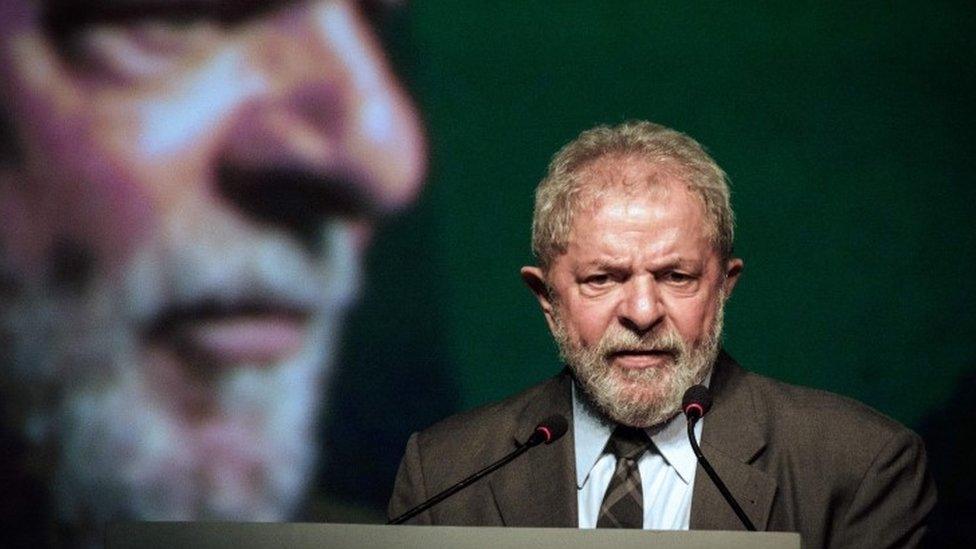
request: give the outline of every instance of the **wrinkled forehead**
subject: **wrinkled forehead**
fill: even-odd
[[[675,160],[667,158],[649,159],[631,155],[606,155],[580,168],[577,173],[576,190],[572,208],[574,216],[581,213],[593,213],[608,201],[621,197],[629,199],[640,197],[648,197],[656,201],[665,201],[677,193],[687,195],[700,209],[705,226],[703,230],[711,236],[715,229],[707,218],[707,207],[703,196],[692,182],[693,177],[684,166]]]

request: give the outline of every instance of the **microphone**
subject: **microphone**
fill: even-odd
[[[404,513],[388,521],[387,524],[401,524],[428,509],[480,479],[505,465],[526,452],[531,448],[543,444],[551,444],[563,436],[568,431],[568,421],[561,415],[553,415],[540,422],[526,441],[507,455],[469,476]]]
[[[710,410],[712,403],[712,397],[708,388],[703,385],[694,385],[685,391],[682,401],[682,410],[686,417],[690,420],[696,421],[701,418]]]
[[[694,427],[698,420],[702,418],[709,411],[712,404],[712,397],[708,388],[702,385],[695,385],[686,390],[682,400],[682,409],[687,419],[687,431],[690,443],[699,463],[747,530],[756,531],[755,527],[703,454],[694,435]]]
[[[533,447],[542,443],[549,444],[562,437],[568,431],[568,421],[561,415],[552,415],[541,422],[537,425],[532,435],[527,440],[523,446]]]

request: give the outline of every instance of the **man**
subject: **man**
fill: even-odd
[[[806,547],[881,547],[918,545],[935,498],[920,440],[910,431],[860,404],[838,396],[783,384],[742,370],[720,347],[723,308],[742,271],[743,261],[733,256],[733,219],[726,176],[697,142],[680,133],[645,121],[588,130],[557,153],[536,193],[532,246],[539,265],[522,269],[522,277],[536,296],[569,370],[506,401],[458,415],[410,438],[388,511],[394,517],[508,452],[527,437],[539,421],[555,413],[572,419],[568,434],[550,446],[542,446],[415,519],[426,524],[693,529],[743,529],[742,524],[706,475],[698,471],[679,410],[683,394],[691,385],[706,383],[714,396],[714,407],[695,429],[703,451],[758,530],[799,531]]]
[[[0,65],[3,103],[0,112],[0,261],[4,423],[4,523],[31,541],[81,544],[100,537],[100,526],[111,520],[285,520],[300,510],[316,460],[316,424],[343,314],[357,291],[360,261],[376,219],[413,201],[423,176],[425,147],[417,113],[384,60],[376,39],[354,3],[344,0],[260,2],[117,0],[107,2],[6,0],[0,4]]]

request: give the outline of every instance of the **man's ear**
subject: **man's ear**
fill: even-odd
[[[730,258],[725,265],[725,279],[723,285],[724,298],[726,301],[730,297],[732,292],[736,285],[740,275],[744,267],[744,263],[742,259],[738,258]]]
[[[546,282],[545,276],[541,268],[534,266],[524,266],[520,271],[520,275],[525,283],[535,296],[538,301],[548,325],[551,331],[555,329],[555,322],[553,314],[553,303],[549,285]]]

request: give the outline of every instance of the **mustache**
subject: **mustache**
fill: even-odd
[[[673,357],[678,357],[684,354],[687,348],[680,336],[674,329],[667,327],[641,335],[636,334],[622,327],[614,325],[607,330],[601,339],[597,347],[598,355],[607,358],[613,355],[627,352],[632,353],[662,353],[669,354]]]
[[[318,255],[310,254],[296,242],[278,235],[248,235],[236,238],[217,238],[207,233],[182,235],[182,239],[154,243],[133,259],[123,285],[124,314],[136,325],[148,328],[170,317],[195,316],[202,317],[224,313],[244,313],[272,309],[303,315],[329,308],[342,308],[358,294],[359,264],[348,233],[340,223],[327,223],[322,226],[323,252]]]

